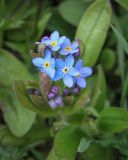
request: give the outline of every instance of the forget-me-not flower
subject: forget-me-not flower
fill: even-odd
[[[65,40],[63,44],[61,46],[60,54],[63,55],[73,54],[78,52],[79,50],[78,46],[79,46],[78,42],[76,41],[75,40],[72,44],[69,38],[65,38]]]
[[[82,62],[83,64],[82,60],[78,60],[76,64],[75,65],[76,70],[77,69],[79,73],[76,75],[74,79],[77,84],[79,87],[84,88],[86,87],[86,83],[85,78],[91,75],[92,73],[92,69],[89,67],[83,67],[83,66]]]
[[[78,71],[73,67],[74,61],[74,57],[71,55],[69,55],[65,60],[64,62],[61,58],[56,59],[56,66],[57,70],[55,74],[55,77],[52,79],[55,81],[59,80],[63,78],[63,80],[64,84],[68,87],[72,87],[73,85],[74,80],[73,82],[73,76],[74,76],[78,75]]]
[[[54,31],[49,38],[47,37],[44,38],[44,36],[41,40],[41,43],[43,43],[47,46],[49,46],[52,50],[53,51],[57,51],[61,48],[60,47],[64,41],[65,40],[65,36],[60,37],[58,32],[56,31]]]
[[[45,57],[44,58],[38,57],[33,59],[32,61],[35,66],[39,68],[41,72],[45,73],[51,78],[53,78],[55,74],[55,59],[51,57],[51,51],[50,50],[46,50],[45,53]]]

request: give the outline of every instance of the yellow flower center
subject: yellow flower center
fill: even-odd
[[[52,41],[51,43],[51,47],[52,45],[53,47],[57,45],[57,42],[56,41]]]
[[[69,72],[69,68],[67,67],[66,66],[63,70],[64,73],[68,73]]]
[[[49,68],[50,66],[50,64],[47,60],[44,64],[45,69],[46,68]]]
[[[67,51],[71,51],[71,47],[68,46],[64,49]]]

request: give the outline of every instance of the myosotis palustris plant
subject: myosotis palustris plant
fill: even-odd
[[[34,59],[32,61],[35,66],[39,68],[40,72],[41,72],[47,75],[50,79],[53,82],[49,91],[47,95],[46,95],[50,106],[51,108],[55,108],[59,106],[64,106],[63,99],[63,97],[69,94],[72,94],[80,92],[80,90],[85,88],[86,86],[86,77],[90,76],[92,74],[92,70],[91,68],[87,66],[83,66],[83,62],[80,56],[80,52],[78,40],[71,42],[70,39],[64,36],[60,37],[58,32],[54,31],[49,37],[47,36],[42,38],[40,42],[36,42],[36,44],[40,46],[42,44],[46,45],[45,46],[43,50],[43,55],[41,55],[41,57],[32,58]],[[62,90],[61,88],[62,92],[60,92],[56,82],[58,82],[59,81],[63,81]]]

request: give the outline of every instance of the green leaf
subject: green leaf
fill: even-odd
[[[73,126],[70,125],[66,127],[60,130],[56,135],[53,148],[48,158],[48,160],[58,160],[56,159],[63,160],[75,160],[75,158],[77,150],[80,140],[81,139],[83,135],[82,131],[74,126]],[[54,157],[52,156],[53,154],[54,156]]]
[[[28,71],[22,63],[12,55],[4,50],[0,50],[0,76],[1,74],[0,82],[1,84],[7,86],[7,87],[11,87],[13,83],[14,80],[28,80],[33,78],[33,77]]]
[[[115,133],[116,133],[120,132],[127,128],[128,128],[128,112],[123,109],[114,107],[110,107],[112,108],[105,108],[100,114],[99,123],[98,121],[101,132],[102,131],[110,132]]]
[[[19,102],[14,92],[11,90],[3,88],[2,90],[1,88],[1,93],[0,98],[4,106],[2,109],[5,122],[6,122],[11,132],[17,137],[21,137],[29,131],[32,126],[35,119],[35,113],[23,107]]]
[[[20,53],[21,55],[24,59],[26,63],[29,62],[30,62],[31,58],[30,57],[30,53],[29,55],[30,50],[29,46],[26,44],[25,46],[25,43],[13,42],[5,42],[6,45],[13,50]]]
[[[123,89],[121,97],[121,106],[125,106],[123,107],[127,108],[127,104],[128,102],[127,102],[128,88],[128,72],[127,72],[125,81],[124,82]]]
[[[26,148],[33,145],[36,145],[49,138],[50,137],[50,133],[48,128],[46,128],[43,126],[39,124],[37,124],[33,126],[28,133],[21,137],[16,137],[10,132],[6,126],[0,128],[0,143],[1,145],[12,146],[24,147]]]
[[[65,1],[64,1],[61,3],[60,4],[58,7],[58,9],[61,15],[65,20],[73,25],[78,25],[79,22],[82,15],[89,5],[89,4],[82,3],[82,1],[78,0],[80,1],[76,0],[67,0]]]
[[[79,95],[79,97],[75,103],[74,106],[74,112],[76,112],[85,107],[87,107],[85,106],[89,103],[91,96],[91,89],[90,85],[87,89],[86,87],[85,90],[81,93],[83,94]]]
[[[116,0],[118,3],[126,9],[128,10],[128,0]]]
[[[106,83],[104,73],[101,65],[99,65],[98,68],[98,72],[95,78],[94,85],[92,91],[92,96],[89,106],[94,107],[99,111],[103,109],[105,104],[106,94]]]
[[[102,147],[102,146],[96,143],[92,143],[88,150],[87,149],[86,155],[89,160],[114,160],[111,149],[106,147]]]
[[[111,68],[112,70],[116,62],[116,53],[111,49],[107,48],[105,49],[104,49],[101,55],[101,58],[100,59],[104,69],[107,71],[111,70]]]
[[[43,106],[35,105],[31,100],[28,93],[27,92],[25,84],[23,81],[14,81],[14,88],[20,102],[24,107],[29,109],[39,114],[39,115],[43,115],[43,114],[42,110],[43,112],[43,107],[46,106],[46,103],[44,99],[42,100],[43,102],[42,101]]]
[[[113,31],[119,42],[124,51],[128,54],[128,43],[124,37],[119,31],[119,30],[112,25],[111,26],[111,27]]]
[[[82,138],[78,147],[78,152],[82,153],[82,152],[86,151],[89,147],[91,143],[91,139],[83,138]]]
[[[81,19],[78,27],[76,33],[76,38],[78,38],[83,41],[83,42],[85,46],[85,50],[83,60],[84,58],[84,64],[88,66],[92,66],[95,64],[101,50],[105,40],[108,28],[109,28],[111,16],[111,9],[109,1],[105,0],[96,0],[96,2],[91,5],[84,14]]]

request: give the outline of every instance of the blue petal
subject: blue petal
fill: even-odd
[[[71,49],[75,49],[78,48],[79,45],[77,41],[75,41],[73,42],[71,47],[73,48]]]
[[[66,86],[68,87],[72,87],[73,85],[73,80],[72,76],[71,76],[67,74],[65,74],[64,78],[63,76],[63,81]]]
[[[42,42],[36,42],[35,44],[37,45],[41,43]]]
[[[47,75],[48,74],[50,78],[53,78],[55,75],[55,69],[53,68],[49,68],[47,69],[46,70]]]
[[[41,41],[41,43],[43,43],[47,45],[50,45],[51,44],[51,40],[48,38],[42,38]]]
[[[57,81],[61,79],[63,76],[63,75],[62,71],[59,70],[57,71],[56,72],[53,79],[51,80],[56,81]]]
[[[51,40],[58,40],[59,38],[59,33],[56,31],[54,31],[51,35]]]
[[[58,41],[58,45],[60,45],[64,42],[65,38],[65,36],[61,36],[63,37],[60,37]]]
[[[46,69],[44,67],[40,67],[40,71],[44,73],[46,73]]]
[[[79,73],[77,69],[73,68],[71,68],[69,72],[69,75],[73,76],[77,76]]]
[[[84,78],[83,77],[79,77],[78,79],[77,77],[77,83],[81,88],[85,88],[86,86],[86,82]]]
[[[53,49],[51,50],[56,51],[60,49],[60,46],[58,45],[51,48]]]
[[[39,58],[34,58],[32,61],[35,66],[37,67],[41,67],[43,65],[44,61],[44,59],[42,58],[37,57]]]
[[[50,61],[51,57],[51,51],[47,49],[45,51],[45,60]]]
[[[70,52],[71,54],[79,52],[79,49],[72,49]]]
[[[55,66],[55,59],[53,57],[50,61],[50,64],[53,69]]]
[[[69,38],[65,38],[64,43],[63,42],[62,48],[64,48],[68,46],[71,46],[71,43]]]
[[[65,59],[65,62],[68,67],[72,67],[74,63],[74,57],[70,55]]]
[[[61,55],[68,55],[70,53],[64,49],[61,49],[60,52]]]
[[[75,65],[75,68],[79,70],[82,68],[83,62],[81,59],[77,61]]]
[[[55,64],[58,69],[62,69],[65,65],[64,61],[62,59],[58,58],[57,60],[56,58],[56,63]]]
[[[48,36],[44,36],[41,40],[41,42],[43,42],[49,40],[50,40]]]
[[[91,75],[92,75],[92,69],[89,67],[85,67],[81,69],[80,73],[82,77],[87,77]]]

